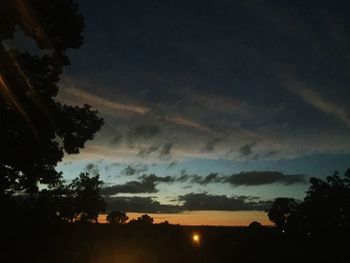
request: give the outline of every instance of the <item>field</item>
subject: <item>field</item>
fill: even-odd
[[[322,245],[312,240],[296,241],[285,237],[282,233],[275,228],[271,227],[251,228],[247,227],[224,227],[164,225],[132,225],[84,224],[70,224],[51,227],[43,227],[37,226],[22,231],[20,226],[15,229],[7,228],[3,248],[1,255],[0,262],[35,262],[96,263],[125,262],[129,263],[170,262],[280,262],[346,262],[347,255],[341,255],[329,247],[322,249]]]

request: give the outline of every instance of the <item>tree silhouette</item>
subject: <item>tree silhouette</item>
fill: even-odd
[[[287,223],[290,215],[296,211],[297,205],[296,201],[292,198],[276,198],[272,206],[268,211],[268,216],[271,221],[277,226],[282,229],[285,229]]]
[[[72,183],[69,186],[73,194],[73,205],[75,209],[75,216],[78,221],[85,222],[90,222],[97,223],[99,213],[105,211],[106,205],[105,201],[100,194],[100,189],[103,182],[99,180],[99,176],[98,174],[94,176],[90,177],[88,173],[81,173],[78,178],[74,179]]]
[[[261,223],[257,221],[254,221],[250,223],[248,227],[250,227],[248,228],[254,231],[259,230],[262,228],[262,224]]]
[[[10,196],[17,191],[25,191],[34,195],[38,190],[38,184],[50,184],[60,180],[60,175],[55,169],[58,162],[62,160],[64,153],[77,154],[87,140],[91,140],[103,124],[103,119],[87,105],[81,107],[64,105],[54,99],[58,92],[59,77],[64,67],[70,63],[65,51],[70,48],[78,48],[82,43],[83,18],[77,11],[77,6],[70,0],[30,0],[26,1],[16,0],[2,0],[0,7],[0,167],[0,197]],[[15,33],[18,28],[24,32],[26,36],[34,40],[39,49],[45,50],[45,55],[35,55],[12,48],[5,47],[4,40],[13,38]]]
[[[111,224],[125,224],[128,219],[129,219],[127,215],[126,217],[126,214],[122,212],[114,210],[107,215],[106,220]]]
[[[315,178],[310,178],[310,183],[311,185],[303,202],[299,208],[299,214],[303,219],[303,223],[309,232],[321,232],[325,229],[332,229],[336,231],[350,230],[350,168],[345,172],[344,177],[340,177],[338,172],[336,172],[331,176],[327,177],[326,180]]]
[[[293,199],[285,198],[277,198],[268,212],[269,219],[278,226],[288,230],[292,234],[301,234],[304,236],[316,236],[321,237],[331,233],[336,234],[347,233],[350,229],[350,168],[345,172],[344,177],[340,177],[337,171],[331,176],[329,176],[324,180],[317,178],[310,178],[310,186],[306,196],[301,204],[296,204]]]
[[[136,219],[131,220],[130,223],[132,224],[137,223],[135,224],[149,225],[153,224],[154,219],[150,216],[146,214],[145,214],[141,216]]]
[[[96,223],[98,219],[98,215],[105,210],[106,204],[99,193],[102,183],[99,179],[99,175],[90,176],[88,173],[82,173],[69,184],[66,184],[62,178],[59,183],[42,190],[33,196],[23,195],[17,198],[18,213],[19,217],[24,218],[35,223],[45,224],[50,223],[67,222],[71,223],[76,221],[83,222]]]

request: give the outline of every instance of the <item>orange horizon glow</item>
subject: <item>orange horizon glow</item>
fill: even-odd
[[[216,226],[248,226],[251,222],[256,221],[260,222],[263,225],[272,225],[264,211],[187,211],[180,213],[136,213],[134,212],[126,213],[130,220],[135,219],[144,214],[147,214],[153,218],[154,218],[154,223],[160,223],[165,221],[165,220],[172,224],[188,225],[193,226],[199,225]],[[106,214],[101,214],[98,219],[98,223],[106,223]]]

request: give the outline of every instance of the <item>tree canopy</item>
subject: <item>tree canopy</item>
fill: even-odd
[[[111,224],[125,224],[129,218],[128,217],[125,213],[115,210],[109,213],[106,218],[107,222]]]
[[[43,224],[47,223],[68,222],[70,223],[77,222],[97,223],[99,214],[105,211],[106,203],[100,195],[100,190],[102,182],[97,174],[91,176],[87,173],[82,173],[69,184],[61,180],[55,185],[39,191],[38,194],[29,198],[22,197],[23,199],[18,202],[18,215],[26,220],[30,220],[34,222],[38,221]]]
[[[70,63],[66,54],[68,49],[80,47],[83,43],[82,32],[84,25],[83,17],[78,13],[76,5],[70,0],[30,0],[26,1],[16,0],[3,0],[0,7],[0,148],[0,195],[10,195],[17,191],[25,191],[29,193],[34,193],[38,191],[38,184],[49,184],[59,180],[62,175],[55,170],[57,163],[61,161],[65,153],[77,155],[87,140],[91,140],[103,124],[103,119],[99,116],[97,111],[93,110],[87,104],[81,107],[65,105],[55,100],[58,90],[58,83],[64,66]],[[45,51],[43,55],[34,55],[26,51],[20,51],[13,47],[9,47],[4,44],[5,40],[13,39],[15,34],[19,30],[23,31],[27,37],[35,41],[38,49]]]
[[[131,220],[130,223],[133,224],[148,225],[152,225],[154,221],[154,219],[150,216],[146,214],[143,214],[143,215],[139,217],[136,219]]]
[[[310,178],[310,186],[306,196],[303,201],[297,204],[294,199],[284,198],[277,198],[268,212],[269,219],[280,227],[287,230],[291,233],[301,233],[305,235],[320,235],[331,232],[336,233],[346,232],[350,230],[350,169],[348,169],[343,176],[339,176],[339,172],[335,172],[332,176],[329,176],[324,180],[317,178]]]
[[[297,207],[297,204],[294,198],[276,198],[274,202],[272,207],[269,209],[268,214],[269,219],[277,226],[281,228],[285,227],[288,221],[289,216],[293,213],[294,213]]]

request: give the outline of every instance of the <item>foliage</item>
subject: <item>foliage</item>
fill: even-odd
[[[350,169],[346,171],[343,178],[339,176],[338,172],[335,172],[333,176],[330,176],[323,180],[315,178],[311,178],[310,181],[311,185],[308,191],[304,201],[300,207],[300,212],[306,224],[309,231],[321,231],[325,228],[333,228],[334,230],[349,229],[350,225]]]
[[[34,222],[48,223],[71,222],[83,222],[96,223],[98,219],[98,215],[105,210],[106,205],[99,192],[103,181],[99,181],[99,175],[90,176],[86,173],[82,173],[69,184],[65,184],[62,179],[55,185],[41,191],[34,195],[24,195],[17,198],[18,210],[20,217],[25,218]]]
[[[70,0],[30,0],[26,1],[16,0],[3,0],[0,6],[0,148],[0,196],[9,196],[18,191],[25,191],[31,194],[38,192],[38,184],[48,184],[58,182],[61,176],[55,169],[57,163],[61,161],[65,152],[69,154],[77,154],[87,140],[91,140],[103,124],[103,119],[87,105],[81,107],[64,105],[54,99],[58,92],[58,83],[64,66],[70,63],[66,53],[68,48],[78,48],[82,43],[83,18],[77,11],[77,6]],[[42,51],[35,55],[4,46],[4,40],[12,39],[18,30],[22,30],[27,36],[33,40]]]
[[[250,229],[254,231],[262,229],[262,227],[263,227],[261,223],[257,221],[254,221],[250,223],[248,227]]]
[[[150,216],[146,214],[145,214],[141,216],[136,219],[131,220],[130,223],[133,224],[134,224],[149,225],[153,224],[154,219]]]
[[[125,213],[115,210],[109,213],[106,218],[107,222],[111,224],[125,224],[129,218],[128,217]]]
[[[103,182],[99,180],[99,175],[89,177],[89,174],[85,173],[81,173],[78,178],[74,179],[73,181],[69,186],[71,191],[73,195],[73,201],[75,209],[76,216],[78,221],[85,222],[97,222],[99,213],[104,211],[106,207],[105,201],[101,197],[99,192]]]
[[[298,233],[309,236],[314,235],[319,236],[326,233],[347,233],[350,229],[350,170],[349,168],[341,178],[337,171],[331,176],[327,177],[326,180],[315,178],[310,178],[310,187],[304,200],[299,205],[295,205],[294,201],[277,198],[269,212],[269,218],[278,226],[286,227],[290,233]]]
[[[294,213],[297,207],[297,205],[296,201],[292,198],[276,198],[274,202],[272,207],[269,209],[268,214],[269,219],[277,226],[283,229],[286,225],[289,217],[292,213]]]

